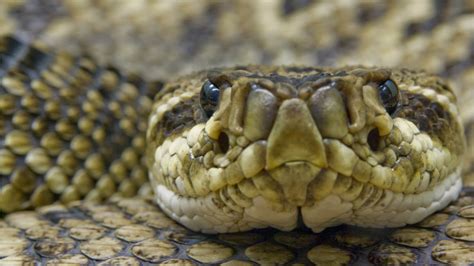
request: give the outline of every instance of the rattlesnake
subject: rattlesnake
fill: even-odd
[[[244,28],[236,35],[249,37],[237,43],[231,42],[234,28],[225,5],[211,2],[199,7],[189,4],[179,4],[190,9],[171,26],[180,25],[180,19],[202,26],[193,29],[204,33],[207,25],[196,23],[203,19],[225,28],[207,33],[207,38],[185,48],[191,60],[233,60],[240,63],[239,53],[251,53],[256,41],[265,55],[255,63],[304,62],[313,47],[313,57],[318,64],[375,63],[369,54],[383,51],[377,63],[390,66],[425,67],[429,72],[395,67],[348,67],[324,68],[293,66],[280,67],[255,65],[226,68],[214,68],[177,78],[172,77],[180,62],[148,68],[153,57],[128,64],[119,56],[113,59],[117,66],[141,73],[134,76],[96,62],[106,60],[107,53],[93,54],[102,50],[87,49],[93,55],[84,57],[51,52],[51,47],[61,45],[62,50],[81,42],[100,46],[102,41],[92,38],[101,28],[73,36],[74,19],[87,23],[94,10],[107,13],[112,26],[123,27],[117,18],[131,16],[146,5],[121,3],[136,8],[128,13],[107,2],[90,7],[69,3],[69,12],[85,16],[59,18],[37,36],[43,41],[37,47],[10,37],[2,38],[2,145],[0,151],[2,182],[0,205],[6,215],[0,228],[6,237],[0,240],[0,255],[9,261],[95,263],[107,259],[111,262],[230,263],[307,263],[348,262],[397,263],[472,262],[472,246],[464,242],[473,239],[469,229],[472,209],[470,133],[472,128],[467,84],[472,70],[468,43],[471,31],[469,9],[424,6],[410,13],[394,4],[344,2],[290,5],[285,0],[279,16],[269,3],[234,3],[236,10],[257,10],[263,18],[261,28]],[[380,33],[380,28],[395,47],[379,50],[371,37]],[[460,200],[419,223],[426,216],[444,207],[458,196],[461,189],[461,157],[463,153],[465,184]],[[424,47],[437,51],[436,58],[424,56],[418,65],[409,57]],[[433,48],[433,42],[453,38],[457,48],[443,54],[443,47]],[[374,230],[347,226],[325,229],[342,223],[370,227],[396,227],[414,223],[418,225],[397,229]],[[333,22],[323,23],[329,14],[344,14],[358,6],[364,16],[335,16]],[[448,76],[454,80],[461,108],[459,113],[451,85],[438,76]],[[206,234],[242,231],[268,226],[289,232],[268,229],[235,234]],[[191,232],[163,215],[154,202],[173,219],[198,233]],[[183,34],[170,34],[169,42],[182,41]],[[301,34],[310,25],[316,25],[317,33]],[[283,34],[266,25],[295,30]],[[467,153],[464,146],[463,123],[468,137]],[[148,20],[145,16],[135,21],[141,28]],[[170,76],[166,83],[146,81]],[[228,49],[228,55],[215,52],[223,48]],[[160,14],[159,4],[149,4]],[[37,211],[17,211],[41,206]],[[112,32],[106,39],[120,38]],[[241,44],[246,49],[231,51]],[[360,20],[358,24],[351,24],[351,19]],[[91,203],[109,200],[107,204]]]

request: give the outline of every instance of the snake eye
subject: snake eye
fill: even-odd
[[[378,87],[379,91],[380,98],[385,108],[389,114],[392,114],[395,110],[398,104],[399,96],[398,98],[399,93],[397,85],[392,80],[388,79]]]
[[[212,116],[218,104],[219,100],[220,92],[219,88],[208,80],[206,80],[201,89],[200,96],[200,104],[206,115],[208,117]]]

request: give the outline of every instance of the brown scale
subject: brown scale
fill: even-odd
[[[2,141],[0,143],[0,211],[7,212],[49,204],[56,200],[66,203],[86,197],[90,199],[101,200],[116,194],[124,196],[134,196],[146,180],[145,168],[140,158],[144,149],[144,132],[151,101],[146,94],[147,88],[143,82],[134,76],[126,77],[114,70],[100,67],[87,58],[74,58],[61,54],[55,55],[49,54],[11,38],[7,37],[0,41],[0,56],[3,60],[0,104],[0,119]],[[135,178],[130,178],[132,172],[137,174]]]

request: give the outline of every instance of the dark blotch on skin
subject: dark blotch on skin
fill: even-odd
[[[407,103],[396,111],[395,116],[408,119],[417,125],[419,129],[425,132],[437,134],[438,136],[440,127],[439,126],[440,120],[444,119],[449,115],[442,107],[437,105],[424,96],[415,94],[408,93],[404,93],[403,96],[407,98]],[[429,108],[433,105],[436,109],[436,111]]]
[[[68,12],[61,0],[37,0],[33,1],[25,1],[22,4],[16,5],[10,10],[8,15],[15,21],[16,29],[16,33],[31,40],[36,39],[47,29],[51,22],[68,15]]]
[[[315,50],[314,56],[316,62],[321,65],[337,65],[340,57],[348,52],[357,48],[359,44],[358,39],[354,36],[342,36],[336,40],[333,45],[320,49]]]
[[[42,51],[35,48],[31,47],[28,51],[26,55],[22,64],[23,65],[29,69],[32,70],[39,72],[45,68],[48,64],[52,62],[52,56]]]
[[[182,34],[182,41],[179,43],[182,45],[181,50],[187,55],[191,57],[195,57],[201,49],[209,40],[214,35],[216,28],[218,18],[218,14],[220,13],[219,9],[225,8],[225,0],[220,3],[217,0],[214,4],[210,5],[206,11],[205,15],[200,16],[196,19],[189,19],[185,21],[184,25],[188,25],[183,29],[185,29]]]
[[[202,122],[206,120],[205,115],[201,108],[199,108],[199,96],[196,96],[186,101],[179,104],[174,108],[165,113],[161,122],[157,125],[161,127],[165,136],[169,136],[171,134],[189,127],[191,127],[198,123]]]
[[[456,73],[461,73],[464,69],[468,68],[473,65],[474,65],[474,39],[471,39],[469,46],[469,54],[458,59],[451,61],[445,63],[445,67],[444,68],[445,70],[440,72],[439,75],[445,77],[450,77],[455,76],[458,74]]]
[[[7,55],[10,57],[14,57],[18,56],[21,52],[22,50],[26,48],[26,44],[19,41],[11,37],[7,36],[5,37],[4,37],[0,46],[0,50],[2,54],[3,55]]]
[[[314,2],[314,0],[285,0],[283,3],[282,12],[283,10],[283,15],[287,16],[298,11],[303,9]]]
[[[438,140],[449,149],[453,151],[458,151],[459,147],[463,147],[461,143],[457,143],[463,138],[459,137],[456,137],[457,132],[461,132],[459,126],[451,115],[446,111],[443,108],[439,103],[433,102],[425,96],[411,93],[403,92],[401,96],[404,104],[394,113],[394,117],[398,117],[407,119],[414,123],[422,132],[425,132],[433,138]]]
[[[373,3],[367,2],[369,3],[361,3],[360,7],[357,11],[358,17],[358,21],[361,23],[367,23],[371,21],[373,21],[383,16],[387,11],[388,5],[389,4],[383,1],[377,1]]]
[[[407,38],[411,37],[420,33],[431,32],[434,28],[454,15],[452,11],[452,7],[449,5],[449,1],[441,0],[433,0],[435,9],[434,13],[432,17],[426,20],[413,22],[407,25],[405,31],[405,37]]]

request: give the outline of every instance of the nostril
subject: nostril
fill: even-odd
[[[372,151],[377,151],[379,148],[380,140],[380,136],[379,131],[376,127],[375,129],[371,130],[368,135],[367,138],[367,142]]]
[[[229,139],[226,133],[222,132],[223,133],[220,133],[218,140],[218,144],[220,149],[222,153],[226,153],[228,151],[229,147]]]

